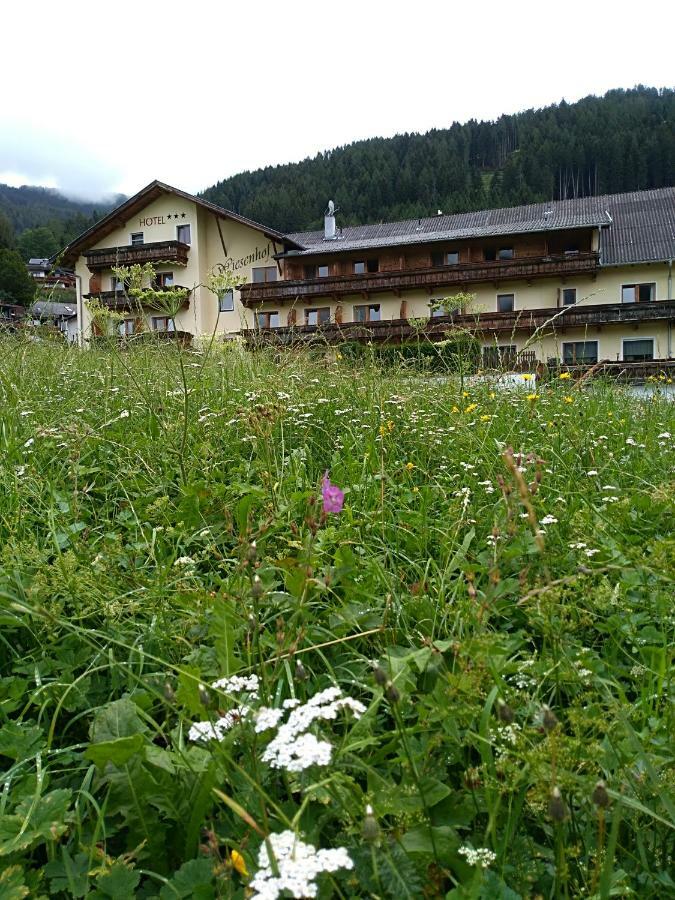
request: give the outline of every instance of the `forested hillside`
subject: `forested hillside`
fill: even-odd
[[[631,90],[612,90],[602,97],[588,97],[574,104],[562,103],[541,109],[503,116],[494,122],[470,122],[421,134],[406,134],[357,142],[297,163],[270,167],[233,176],[204,191],[204,198],[286,232],[320,227],[327,199],[335,199],[343,225],[436,214],[438,208],[447,213],[561,198],[665,186],[675,184],[675,90],[638,87]]]
[[[0,247],[16,247],[24,258],[52,256],[76,236],[89,227],[124,198],[120,197],[106,203],[99,203],[72,200],[51,189],[29,186],[15,188],[0,183]]]

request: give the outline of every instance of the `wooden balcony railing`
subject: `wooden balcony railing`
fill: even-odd
[[[241,286],[241,302],[247,306],[257,306],[265,302],[276,303],[299,300],[311,301],[318,297],[338,297],[350,294],[370,295],[375,293],[394,292],[419,288],[435,289],[477,283],[521,279],[528,279],[597,272],[600,256],[593,251],[568,256],[527,257],[420,269],[405,269],[357,275],[333,276],[303,280],[245,284]]]
[[[111,310],[133,310],[138,308],[138,304],[134,299],[129,297],[122,291],[114,291],[98,291],[83,295],[85,300],[94,299],[98,300]],[[189,296],[192,290],[178,285],[174,285],[169,287],[154,289],[159,291],[182,290],[188,291],[188,295],[180,308],[183,310],[189,308]],[[144,304],[143,307],[149,309],[163,309],[161,302],[156,305]]]
[[[90,250],[85,253],[87,266],[91,271],[123,265],[151,263],[173,263],[179,265],[187,265],[190,245],[175,240],[163,241]]]
[[[634,323],[644,321],[675,321],[675,299],[629,304],[607,304],[526,310],[500,313],[493,312],[487,313],[459,314],[431,318],[422,324],[416,319],[413,325],[407,318],[365,323],[332,323],[319,326],[295,326],[264,329],[251,329],[244,331],[244,337],[249,344],[267,343],[279,345],[289,345],[319,342],[334,344],[345,341],[363,341],[399,343],[421,334],[431,340],[442,340],[450,330],[460,329],[483,333],[511,333],[519,330],[530,331],[546,325],[557,332],[579,327],[595,327],[616,323]]]

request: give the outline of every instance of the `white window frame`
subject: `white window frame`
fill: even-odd
[[[652,359],[657,359],[656,355],[657,341],[655,337],[651,336],[639,336],[641,337],[621,338],[621,361],[625,361],[625,352],[624,347],[626,342],[643,341],[652,341]]]
[[[583,339],[581,340],[577,340],[561,341],[561,353],[560,357],[562,365],[578,365],[582,364],[591,365],[595,365],[600,359],[599,339]],[[572,344],[578,344],[581,343],[596,343],[596,363],[580,363],[576,361],[568,362],[565,359],[565,345]]]
[[[647,282],[634,282],[621,284],[620,291],[620,302],[628,304],[632,303],[649,302],[655,301],[657,297],[657,282],[653,281]],[[631,301],[625,301],[623,298],[624,289],[629,287],[636,288],[640,287],[642,285],[653,285],[653,297],[652,301],[641,301],[636,298]]]
[[[364,304],[354,304],[352,310],[352,321],[359,324],[367,324],[371,322],[377,322],[382,321],[382,309],[380,303],[366,303]],[[367,310],[367,315],[366,319],[356,319],[356,308],[363,308]],[[378,317],[374,319],[370,317],[370,309],[377,306],[378,313]]]
[[[313,307],[305,310],[305,325],[312,327],[318,327],[330,323],[331,319],[331,311],[330,307]],[[328,319],[324,322],[319,321],[319,312],[328,311]],[[317,317],[317,321],[313,325],[308,321],[309,313],[316,313]]]
[[[577,303],[577,287],[570,288],[562,287],[560,295],[560,308],[569,308]],[[574,291],[574,301],[570,304],[566,304],[564,301],[564,297],[565,291]]]
[[[176,240],[189,246],[191,246],[192,241],[192,237],[191,222],[184,222],[176,225]],[[179,236],[180,229],[186,227],[190,229],[189,240],[187,241],[182,240]]]
[[[130,234],[130,246],[139,246],[145,244],[144,237],[144,232],[135,232]],[[140,234],[141,240],[139,241],[134,241],[134,238],[139,236]]]
[[[219,297],[219,313],[232,312],[235,310],[234,290],[231,288],[221,297]],[[228,297],[230,301],[230,305],[225,306],[225,302]]]
[[[516,299],[516,293],[513,291],[506,292],[502,292],[496,293],[495,307],[496,313],[504,312],[505,315],[508,312],[515,312],[517,308]],[[499,296],[513,296],[513,307],[511,311],[503,311],[499,310]]]

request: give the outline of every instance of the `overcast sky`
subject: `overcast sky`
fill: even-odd
[[[0,183],[53,185],[68,194],[97,198],[112,192],[134,193],[155,177],[193,193],[239,171],[301,159],[360,138],[447,127],[454,121],[482,119],[638,84],[673,86],[672,44],[674,8],[664,0],[565,2],[426,0],[288,0],[274,3],[267,0],[119,0],[105,3],[95,0],[3,2],[0,110]]]

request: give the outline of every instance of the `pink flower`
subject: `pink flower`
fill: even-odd
[[[324,512],[329,513],[338,513],[342,511],[344,500],[344,492],[338,487],[330,482],[327,470],[322,478],[322,499]]]

